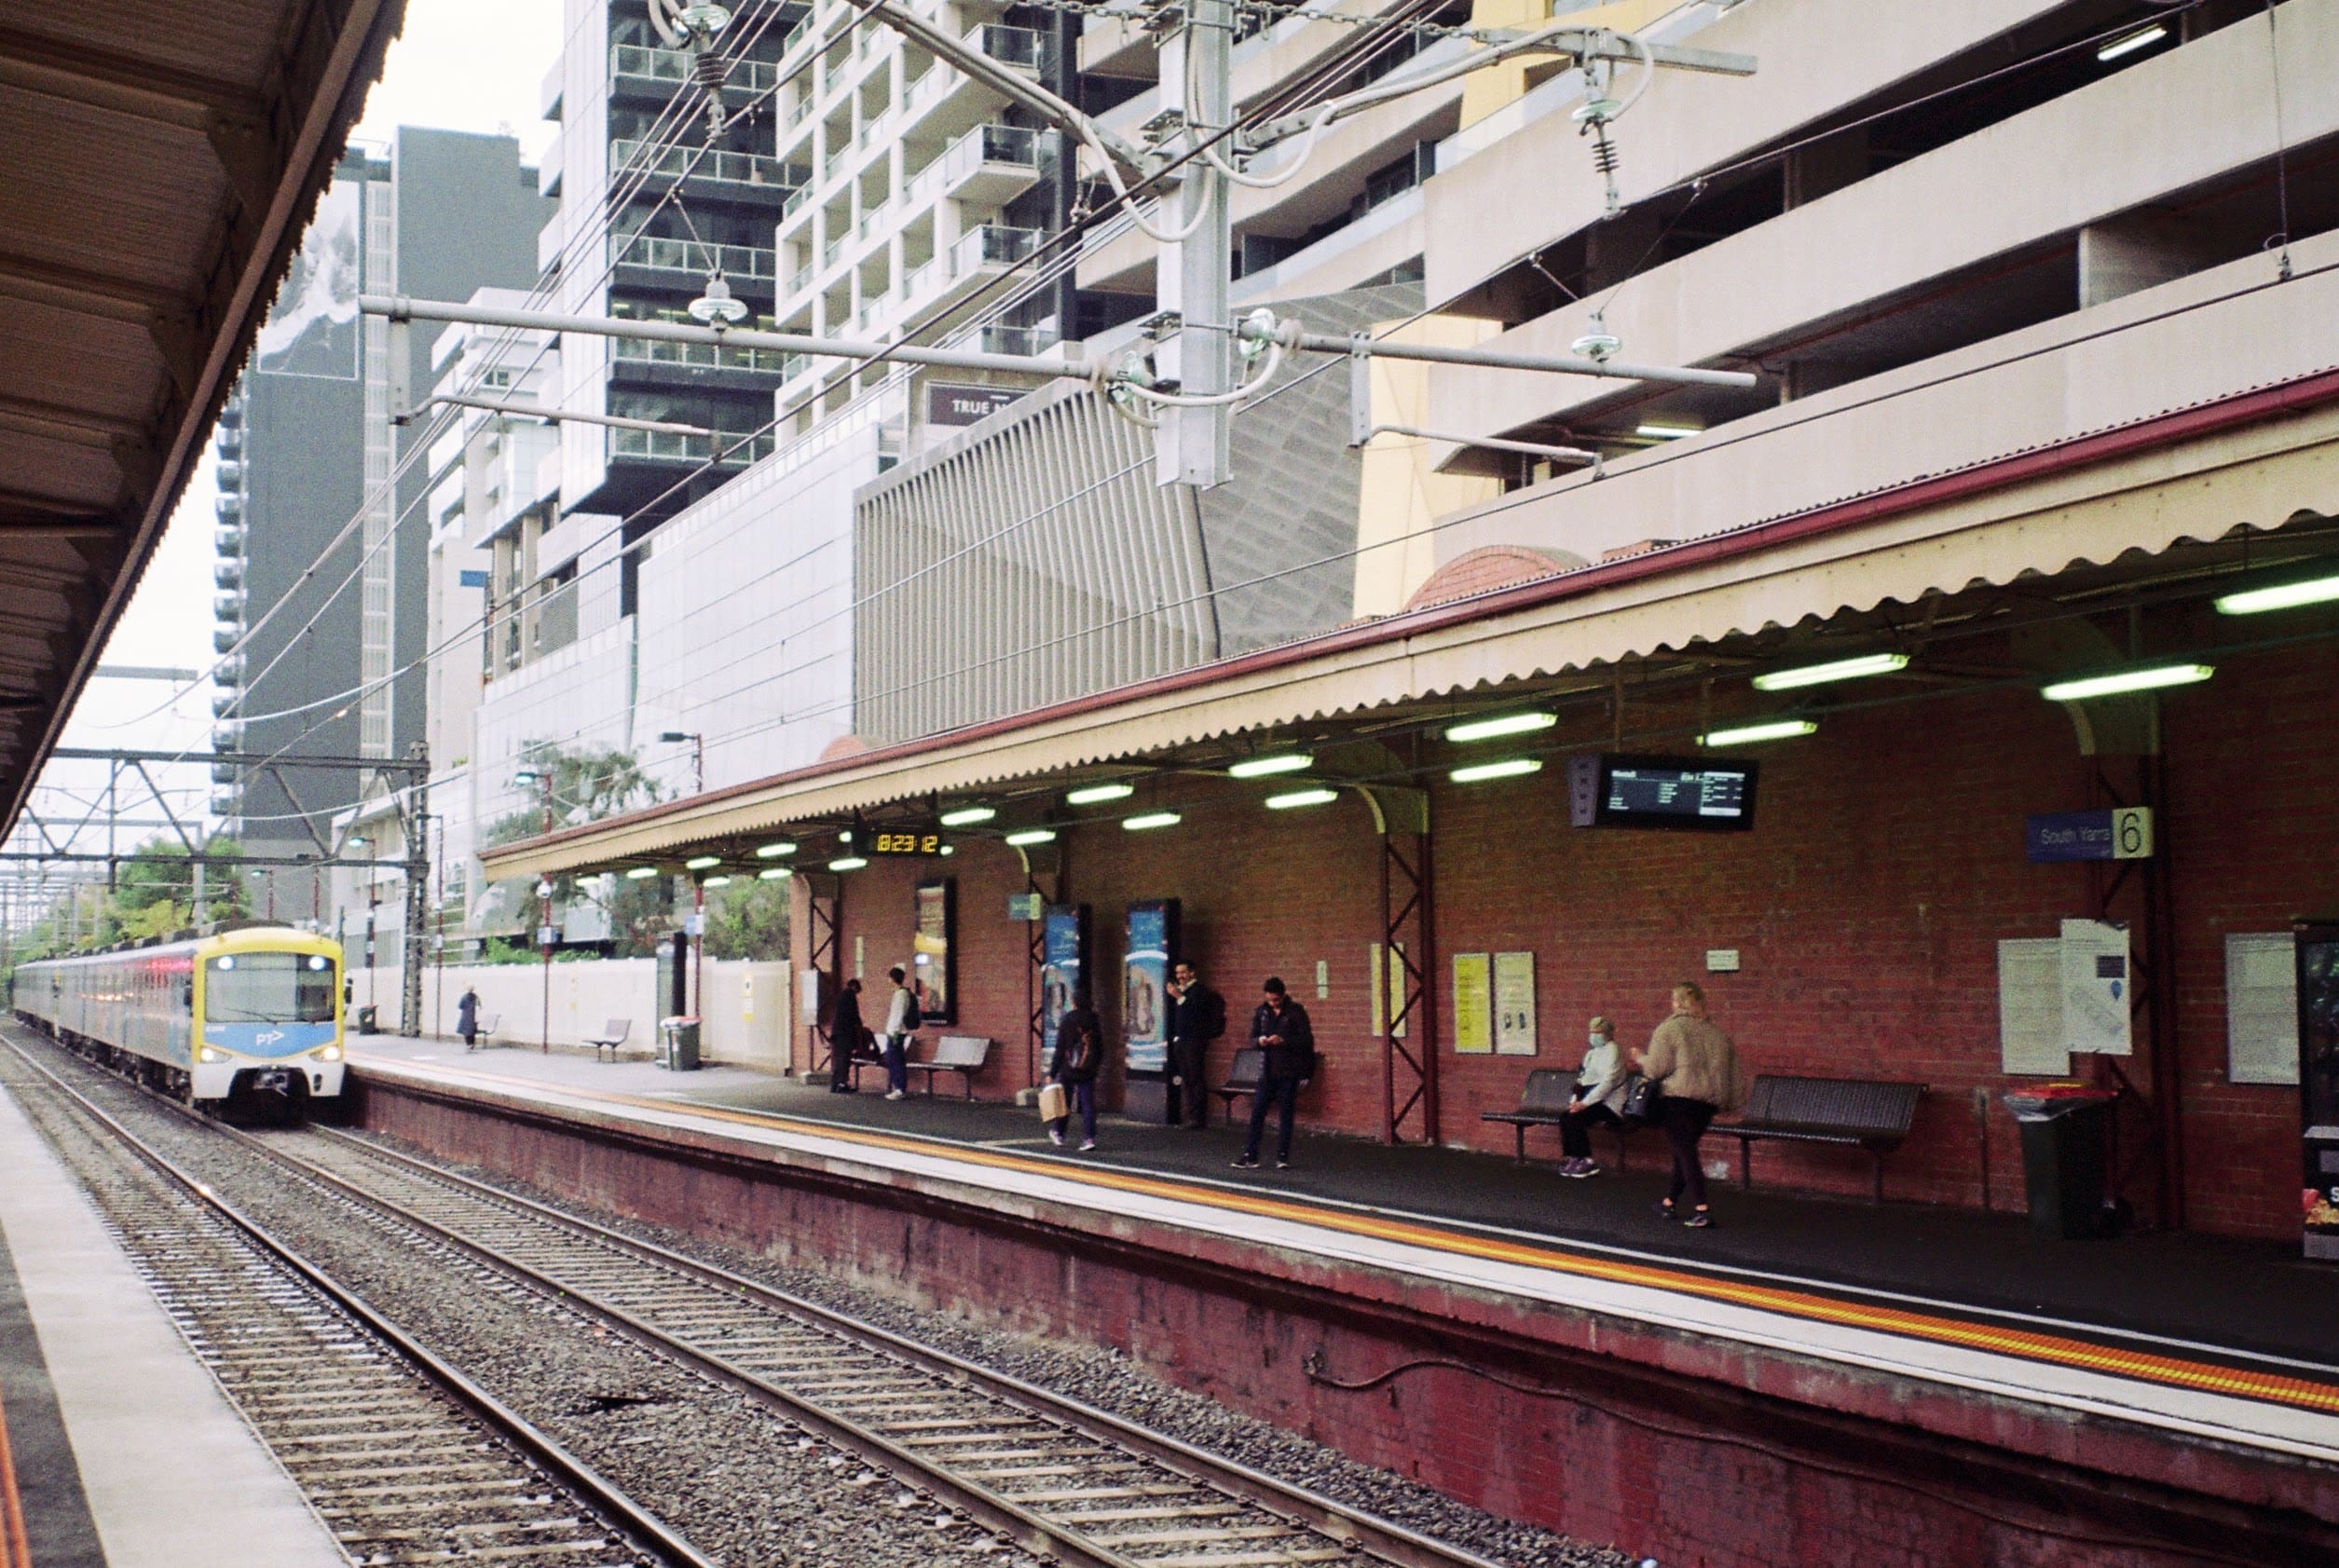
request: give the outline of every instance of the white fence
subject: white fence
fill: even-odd
[[[786,961],[709,961],[704,966],[701,1047],[703,1058],[782,1071],[789,1069],[789,966]],[[650,959],[561,961],[549,966],[550,1040],[577,1046],[611,1018],[631,1021],[627,1050],[650,1050],[657,1045],[656,961]],[[539,964],[434,966],[423,974],[422,1022],[425,1034],[453,1034],[458,1000],[468,987],[479,991],[481,1019],[495,1018],[498,1043],[531,1045],[545,1038],[546,966]],[[395,967],[352,968],[353,1008],[375,1004],[382,1029],[394,1030],[399,1023],[400,973]]]

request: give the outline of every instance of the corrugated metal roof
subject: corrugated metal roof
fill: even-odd
[[[0,188],[0,832],[9,827],[200,456],[201,445],[329,173],[404,13],[403,0],[109,0],[105,5],[13,6],[0,21],[0,143],[9,153]]]

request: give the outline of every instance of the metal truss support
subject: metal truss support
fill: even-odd
[[[1041,982],[1046,961],[1045,920],[1027,923],[1027,963],[1025,967],[1026,1084],[1039,1084],[1046,1043],[1044,994]],[[1043,907],[1062,902],[1066,878],[1066,847],[1061,842],[1043,847],[1021,847],[1017,850],[1026,874],[1026,894],[1039,896]]]
[[[1382,1137],[1387,1143],[1418,1142],[1435,1145],[1440,1139],[1434,931],[1432,902],[1432,840],[1426,791],[1376,786],[1362,791],[1375,811],[1379,835],[1379,928],[1386,972],[1370,977],[1387,999],[1387,1019],[1381,1039],[1383,1088]]]
[[[406,852],[400,1028],[400,1035],[415,1039],[422,1033],[423,969],[428,960],[426,925],[430,904],[431,860],[429,839],[428,749],[418,741],[410,747],[414,781],[401,806],[403,836]]]
[[[2125,920],[2131,932],[2130,1029],[2141,1060],[2101,1057],[2119,1096],[2113,1177],[2114,1196],[2144,1193],[2147,1220],[2159,1230],[2182,1229],[2184,1224],[2182,1081],[2175,974],[2173,902],[2167,835],[2165,759],[2156,753],[2127,757],[2089,757],[2087,793],[2090,809],[2145,807],[2153,811],[2153,854],[2139,860],[2088,863],[2093,918],[2107,922]]]

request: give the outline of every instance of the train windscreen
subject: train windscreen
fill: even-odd
[[[255,952],[220,956],[209,961],[205,980],[205,1016],[209,1022],[328,1022],[335,1016],[335,981],[332,961],[322,955]]]

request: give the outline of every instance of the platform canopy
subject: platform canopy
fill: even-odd
[[[198,461],[203,444],[404,17],[404,0],[105,0],[100,4],[14,5],[0,16],[0,833],[9,829]]]
[[[2205,598],[2238,571],[2339,552],[2339,373],[2329,373],[1870,495],[1545,577],[954,731],[899,743],[481,852],[489,879],[596,871],[709,855],[748,868],[757,844],[794,833],[928,816],[958,798],[1010,806],[1094,776],[1150,769],[1217,772],[1262,743],[1349,745],[1356,765],[1324,770],[1352,782],[1411,783],[1401,747],[1461,716],[1525,702],[1603,703],[1627,666],[1635,691],[1649,692],[1893,643],[1919,625],[1933,641],[2041,632],[2111,609]],[[1910,672],[1940,690],[2034,682],[2044,671],[1965,660]],[[1016,825],[1005,809],[985,835]]]

